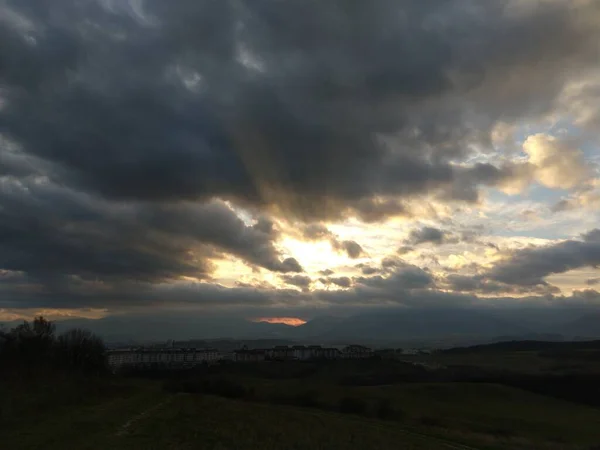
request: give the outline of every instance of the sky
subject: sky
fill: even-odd
[[[596,0],[426,0],[278,0],[61,0],[0,0],[0,321],[41,315],[57,318],[178,313],[202,316],[216,314],[297,324],[321,315],[354,315],[365,311],[410,308],[600,306],[600,2]]]

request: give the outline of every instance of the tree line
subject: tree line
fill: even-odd
[[[7,331],[0,329],[0,366],[4,374],[15,373],[19,374],[25,372],[34,373],[41,370],[50,368],[63,369],[88,373],[102,373],[107,370],[105,345],[101,338],[87,330],[75,328],[59,334],[56,333],[56,324],[40,316],[29,322],[24,322]]]

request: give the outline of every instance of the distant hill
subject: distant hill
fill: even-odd
[[[587,314],[565,324],[560,327],[561,332],[566,335],[573,338],[600,338],[600,313]]]
[[[280,345],[285,345],[289,346],[297,343],[295,341],[279,339],[215,339],[217,340],[208,339],[206,340],[197,340],[177,341],[173,342],[175,347],[192,348],[204,348],[208,347],[215,348],[221,351],[232,351],[245,346],[251,349],[258,349],[271,348]]]
[[[192,339],[205,341],[218,339],[242,341],[265,339],[276,341],[325,344],[337,344],[362,343],[374,346],[426,346],[445,348],[514,340],[523,341],[553,341],[600,338],[600,313],[594,310],[547,308],[528,309],[504,308],[409,308],[401,310],[360,314],[348,317],[319,316],[298,327],[281,324],[255,322],[239,317],[191,314],[177,312],[134,316],[110,316],[99,320],[81,319],[71,319],[57,322],[58,332],[71,328],[85,328],[102,336],[107,342],[122,345],[173,340],[184,341]],[[5,322],[5,328],[10,328],[21,322]]]
[[[530,331],[520,325],[516,325],[507,320],[499,318],[474,310],[459,310],[455,309],[441,310],[414,309],[401,312],[358,315],[334,324],[329,330],[320,335],[321,338],[333,340],[358,340],[362,339],[381,340],[435,339],[447,336],[470,336],[489,337],[504,334],[522,334]]]
[[[514,341],[500,342],[489,344],[477,345],[466,347],[460,347],[443,350],[443,353],[453,354],[456,353],[476,353],[493,352],[516,351],[544,351],[567,350],[600,350],[600,340],[592,341],[579,341],[559,342],[537,341]]]

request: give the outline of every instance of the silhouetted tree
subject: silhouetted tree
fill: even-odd
[[[13,373],[17,374],[21,373],[31,375],[42,374],[51,367],[88,372],[100,372],[106,370],[105,347],[102,339],[86,330],[78,329],[69,330],[57,337],[55,324],[42,317],[36,317],[32,322],[25,321],[9,331],[0,330],[0,363]]]
[[[100,372],[106,370],[105,347],[104,343],[101,338],[87,330],[79,329],[71,329],[58,336],[55,346],[55,353],[56,361],[61,365],[66,367],[79,369],[86,372]]]
[[[8,346],[7,351],[10,357],[27,363],[41,362],[48,360],[55,338],[55,325],[51,322],[40,316],[35,318],[32,322],[25,321],[13,329],[4,336]]]

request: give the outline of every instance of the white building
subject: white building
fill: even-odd
[[[115,371],[127,368],[190,368],[201,364],[217,362],[220,358],[220,354],[216,349],[174,348],[129,348],[129,349],[110,350],[107,355],[108,365]]]
[[[367,347],[360,345],[349,345],[342,350],[342,358],[347,359],[362,359],[369,358],[374,356],[373,350]]]

